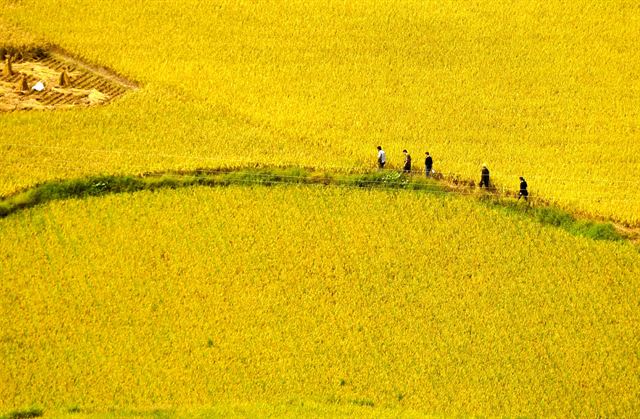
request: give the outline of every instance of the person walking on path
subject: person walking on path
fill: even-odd
[[[379,169],[383,169],[386,163],[386,154],[384,151],[381,146],[377,146],[378,153],[377,158]]]
[[[430,177],[431,175],[433,163],[433,160],[429,152],[426,152],[425,165],[425,171],[426,177]]]
[[[527,200],[528,202],[528,196],[529,194],[527,188],[528,186],[526,181],[523,176],[519,177],[520,181],[520,189],[518,195],[518,202],[522,196],[526,202]]]
[[[486,164],[482,165],[481,175],[481,179],[479,185],[480,188],[484,187],[488,189],[490,186],[490,173],[488,168]]]
[[[404,152],[405,158],[403,170],[406,173],[410,173],[411,171],[411,157],[407,150],[406,149],[402,151]]]

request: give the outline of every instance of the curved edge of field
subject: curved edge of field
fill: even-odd
[[[48,46],[48,50],[51,54],[53,56],[61,59],[87,71],[98,74],[102,77],[119,84],[125,86],[129,89],[136,90],[142,87],[142,84],[137,81],[119,74],[116,70],[105,66],[93,63],[86,59],[78,55],[72,53],[59,46],[53,44]]]
[[[403,189],[422,191],[433,194],[454,194],[471,198],[486,206],[502,210],[508,214],[517,214],[537,221],[542,224],[561,228],[574,235],[598,240],[619,241],[627,240],[635,244],[640,244],[640,230],[615,223],[611,220],[593,219],[580,214],[572,214],[540,198],[532,198],[528,201],[517,201],[515,192],[500,191],[496,189],[476,190],[473,183],[444,177],[426,178],[409,175],[393,171],[382,171],[354,174],[340,174],[314,171],[310,169],[294,167],[284,168],[266,168],[211,169],[191,171],[156,173],[149,173],[138,176],[126,176],[106,175],[67,180],[60,180],[42,183],[5,197],[0,197],[0,219],[16,212],[52,201],[120,193],[128,193],[145,190],[173,189],[194,186],[216,187],[234,185],[315,184],[360,188]]]

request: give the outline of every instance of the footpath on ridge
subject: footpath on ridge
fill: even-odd
[[[173,189],[194,186],[221,187],[231,185],[262,185],[266,186],[284,184],[339,186],[345,187],[413,190],[443,196],[447,195],[466,196],[482,205],[499,210],[512,215],[516,214],[533,219],[542,224],[555,226],[578,236],[588,237],[597,240],[628,241],[640,246],[640,229],[621,225],[610,220],[598,219],[581,214],[570,213],[554,205],[541,197],[529,197],[528,201],[516,200],[517,192],[499,188],[478,189],[473,181],[440,174],[428,178],[414,174],[406,174],[393,170],[381,170],[362,173],[332,173],[297,167],[280,167],[244,168],[240,167],[233,169],[203,169],[191,171],[172,171],[147,173],[135,176],[91,176],[75,179],[49,181],[22,190],[8,196],[0,196],[0,219],[16,212],[52,201],[120,193],[129,193],[145,190]]]

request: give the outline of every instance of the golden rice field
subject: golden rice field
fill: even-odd
[[[400,190],[369,190],[345,187],[280,185],[169,189],[50,202],[0,219],[0,417],[42,409],[46,415],[79,417],[148,416],[533,416],[638,417],[640,410],[640,251],[628,242],[599,242],[535,222],[532,216],[496,209],[468,197]],[[85,61],[109,68],[141,86],[105,106],[50,112],[0,113],[0,198],[47,181],[102,175],[259,166],[303,166],[331,173],[374,169],[377,144],[385,147],[392,171],[400,168],[403,148],[411,152],[417,172],[426,150],[434,156],[436,171],[478,180],[481,163],[487,163],[499,188],[517,189],[519,175],[527,177],[532,195],[572,212],[640,228],[640,50],[640,4],[628,1],[454,0],[289,0],[285,1],[185,0],[0,0],[0,46],[55,45]]]
[[[51,113],[21,113],[1,115],[0,193],[5,194],[48,179],[76,177],[96,173],[139,173],[151,170],[253,165],[302,165],[321,169],[364,170],[374,166],[376,144],[385,146],[392,166],[399,167],[402,148],[408,148],[418,164],[427,149],[434,155],[436,170],[477,178],[481,164],[487,162],[498,185],[514,189],[519,175],[527,176],[533,195],[546,197],[571,210],[640,226],[639,161],[640,57],[636,41],[640,32],[640,4],[624,0],[597,1],[417,1],[251,1],[142,0],[136,1],[0,0],[0,21],[143,83],[141,88],[107,107]]]
[[[38,404],[47,412],[173,409],[189,413],[210,406],[252,405],[246,413],[394,416],[406,411],[416,414],[514,416],[636,416],[640,410],[640,313],[637,296],[640,289],[640,254],[634,245],[577,238],[517,215],[506,216],[463,197],[440,197],[420,192],[365,190],[321,186],[253,187],[232,186],[225,188],[189,188],[54,202],[0,219],[0,411]]]

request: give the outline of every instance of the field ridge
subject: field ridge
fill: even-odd
[[[200,169],[192,171],[177,171],[151,172],[136,176],[128,175],[104,175],[45,182],[0,198],[0,219],[13,213],[52,201],[120,193],[131,193],[144,190],[172,189],[194,186],[216,187],[234,185],[250,186],[254,185],[303,184],[362,188],[407,189],[442,195],[450,194],[475,198],[482,204],[499,209],[511,214],[520,214],[544,224],[562,228],[575,235],[601,240],[619,241],[627,240],[635,244],[640,243],[640,229],[625,226],[610,220],[604,220],[568,212],[555,206],[549,201],[539,197],[530,197],[529,202],[515,200],[516,192],[494,187],[488,190],[477,190],[474,181],[438,174],[430,179],[391,170],[342,174],[316,171],[308,168],[292,167],[273,167],[245,168],[231,169]]]

